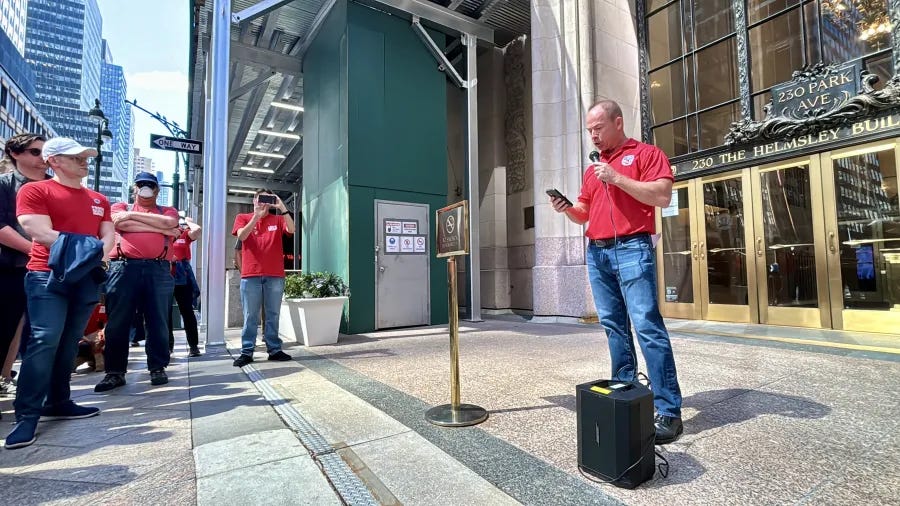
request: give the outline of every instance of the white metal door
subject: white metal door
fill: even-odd
[[[380,329],[430,324],[430,247],[429,205],[375,200],[375,246],[376,328]]]

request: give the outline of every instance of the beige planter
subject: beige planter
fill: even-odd
[[[288,340],[300,341],[306,346],[316,346],[337,343],[343,306],[349,297],[338,297],[303,299],[284,299],[280,309],[279,334]]]

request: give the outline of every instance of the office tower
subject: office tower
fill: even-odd
[[[0,0],[0,143],[4,143],[9,137],[20,133],[31,132],[46,135],[55,135],[55,131],[34,105],[35,90],[35,77],[22,55],[24,51],[25,23],[26,3],[22,0]]]
[[[110,156],[104,155],[103,166],[103,172],[111,172],[111,182],[119,183],[125,193],[131,181],[130,162],[133,145],[133,127],[130,107],[125,101],[127,97],[127,86],[122,66],[114,64],[111,50],[107,41],[103,39],[102,44],[101,78],[100,97],[103,111],[109,122],[109,128],[113,136],[111,141],[104,145],[105,149],[110,151]],[[101,179],[101,187],[106,178]]]

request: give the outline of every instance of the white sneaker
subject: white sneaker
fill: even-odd
[[[0,396],[6,397],[7,396],[11,397],[15,396],[16,390],[16,385],[14,381],[10,379],[4,378],[0,378]]]

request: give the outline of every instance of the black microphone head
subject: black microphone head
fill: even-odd
[[[598,151],[594,150],[589,154],[589,158],[592,162],[596,163],[599,162],[600,158],[600,154]]]

